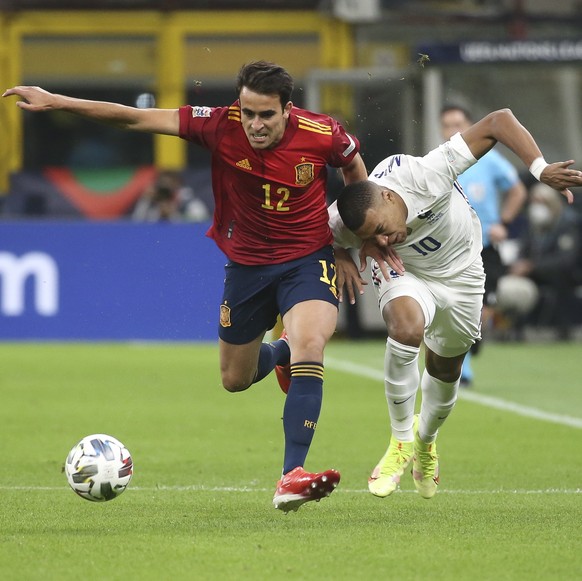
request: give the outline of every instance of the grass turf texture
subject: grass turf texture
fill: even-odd
[[[284,398],[272,376],[242,394],[227,394],[220,386],[215,345],[0,344],[0,431],[1,445],[0,498],[0,577],[5,580],[69,580],[85,576],[118,579],[325,579],[573,579],[581,577],[582,463],[580,459],[581,428],[525,417],[462,399],[440,433],[441,488],[430,502],[417,496],[409,473],[402,480],[402,491],[382,500],[367,493],[366,478],[388,443],[387,415],[381,380],[339,370],[339,364],[354,363],[381,375],[384,342],[336,343],[329,345],[323,410],[306,469],[319,470],[334,467],[342,471],[342,481],[334,495],[318,504],[310,503],[288,516],[272,509],[271,501],[282,460],[281,416]],[[473,363],[476,375],[474,393],[492,396],[548,412],[582,418],[582,399],[579,377],[580,344],[487,345]],[[119,438],[132,452],[136,472],[128,490],[115,501],[97,504],[80,499],[68,487],[61,467],[69,450],[82,436],[101,431]]]

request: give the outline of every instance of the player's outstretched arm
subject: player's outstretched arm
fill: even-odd
[[[7,90],[3,93],[2,97],[17,96],[22,100],[17,101],[16,105],[25,111],[38,112],[59,110],[89,118],[101,122],[113,125],[123,129],[171,135],[179,135],[179,121],[178,110],[154,109],[140,109],[115,103],[80,99],[58,94],[51,93],[39,87],[27,86],[18,86]]]
[[[491,113],[463,132],[462,137],[477,160],[484,155],[498,142],[502,143],[515,153],[524,163],[538,180],[561,192],[567,198],[569,203],[573,203],[573,193],[567,188],[582,186],[582,172],[570,167],[575,162],[571,160],[548,164],[543,157],[542,153],[532,135],[517,119],[509,109],[502,109]]]

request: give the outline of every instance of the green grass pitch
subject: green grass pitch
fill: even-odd
[[[384,500],[367,493],[367,476],[387,446],[388,426],[382,381],[383,340],[352,343],[334,340],[326,351],[326,386],[322,413],[306,468],[314,471],[335,467],[343,473],[340,485],[330,498],[287,515],[273,509],[271,500],[282,463],[282,411],[284,398],[272,376],[241,394],[229,394],[220,387],[216,345],[62,344],[0,344],[0,576],[4,581],[101,579],[124,580],[364,580],[371,579],[432,580],[573,580],[582,578],[582,394],[580,344],[488,344],[473,362],[477,385],[463,396],[439,436],[442,486],[430,502],[417,496],[410,475],[403,478],[401,491]],[[131,450],[136,471],[128,490],[115,501],[96,504],[77,497],[69,488],[61,468],[68,451],[81,437],[98,431],[118,437]]]

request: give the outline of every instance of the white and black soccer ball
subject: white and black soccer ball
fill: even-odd
[[[133,471],[133,462],[129,451],[120,441],[111,436],[103,434],[93,434],[85,437],[73,447],[66,459],[65,466],[65,472],[69,484],[75,493],[87,500],[99,502],[112,500],[121,494],[127,487],[132,477]]]

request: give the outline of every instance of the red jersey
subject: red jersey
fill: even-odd
[[[350,163],[360,148],[358,141],[347,133],[333,118],[293,107],[282,140],[272,149],[257,150],[252,148],[241,124],[241,111],[238,101],[229,107],[199,107],[185,106],[180,108],[180,137],[209,149],[212,154],[212,184],[215,202],[213,223],[207,234],[232,261],[246,265],[256,265],[287,262],[310,254],[331,243],[333,238],[328,223],[326,200],[327,165],[334,167],[343,167]]]

